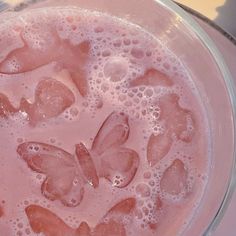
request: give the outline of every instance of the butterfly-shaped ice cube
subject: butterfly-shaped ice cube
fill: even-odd
[[[132,217],[136,204],[136,200],[132,197],[123,200],[114,205],[105,215],[94,228],[90,227],[87,222],[81,222],[80,226],[76,229],[70,227],[60,218],[50,210],[47,209],[38,205],[30,205],[26,207],[25,212],[28,218],[31,227],[34,233],[42,233],[46,236],[100,236],[127,236],[126,227],[124,223],[124,219],[129,216]]]
[[[23,113],[27,114],[27,118],[31,125],[35,125],[37,122],[44,121],[57,116],[62,113],[75,102],[75,97],[72,91],[65,85],[63,83],[52,78],[43,78],[37,85],[35,91],[34,102],[30,102],[23,98],[22,97],[20,105],[17,109],[12,105],[7,96],[1,93],[0,94],[0,118],[8,118],[13,115],[17,113]]]
[[[42,194],[47,198],[51,200],[60,200],[64,205],[72,207],[77,206],[82,200],[84,193],[84,185],[89,184],[95,188],[99,186],[99,178],[105,178],[115,187],[123,188],[127,186],[132,180],[136,172],[139,165],[139,156],[136,151],[126,147],[124,145],[128,138],[129,134],[129,128],[128,117],[126,114],[118,112],[112,112],[103,123],[94,140],[91,148],[89,151],[83,143],[75,144],[75,156],[58,147],[38,142],[27,142],[19,145],[17,149],[17,153],[27,164],[30,169],[36,172],[44,174],[46,177],[41,187]]]

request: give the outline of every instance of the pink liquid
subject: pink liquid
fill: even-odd
[[[0,231],[2,235],[93,236],[112,235],[120,236],[159,235],[179,235],[189,224],[198,207],[206,186],[210,157],[208,147],[208,127],[198,93],[187,72],[179,60],[155,38],[139,27],[107,15],[67,8],[63,8],[35,10],[31,13],[24,13],[5,22],[0,25],[0,128],[1,132],[0,149],[0,172],[2,177],[0,183]]]

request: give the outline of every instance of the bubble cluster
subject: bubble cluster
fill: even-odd
[[[163,128],[158,119],[161,111],[156,103],[157,99],[167,93],[174,90],[180,79],[176,74],[186,74],[179,60],[172,54],[155,38],[136,25],[128,24],[124,25],[125,22],[107,15],[100,17],[100,13],[94,13],[87,17],[87,12],[74,9],[58,9],[55,11],[49,8],[43,12],[35,10],[34,15],[30,14],[22,14],[15,34],[21,33],[19,36],[27,46],[33,50],[39,50],[43,53],[54,51],[54,45],[60,46],[60,40],[67,40],[73,45],[78,45],[85,41],[90,42],[90,55],[91,59],[86,67],[89,89],[90,92],[84,104],[87,103],[87,108],[94,118],[96,111],[100,109],[108,102],[118,110],[122,110],[135,119],[139,119],[146,122],[151,133],[159,134]],[[69,121],[76,120],[78,111],[72,107],[69,111],[65,111],[64,118]],[[17,58],[9,60],[16,66],[9,71],[17,72]],[[131,85],[142,76],[144,84]],[[156,79],[161,81],[155,81],[156,86],[152,86],[152,80]],[[158,73],[160,73],[160,78],[151,78]],[[111,27],[111,19],[116,27]],[[38,21],[39,15],[42,21]],[[173,76],[176,81],[172,81]],[[156,74],[151,73],[155,70]]]
[[[22,201],[18,204],[17,205],[18,212],[16,217],[12,219],[9,219],[9,224],[11,227],[13,231],[13,235],[16,236],[33,236],[36,234],[33,232],[32,231],[28,221],[27,217],[26,217],[24,209],[28,206],[32,204],[39,204],[45,207],[50,208],[51,206],[45,201],[34,198],[29,198]]]
[[[65,9],[52,12],[48,9],[44,13],[44,19],[40,24],[37,20],[37,10],[33,19],[31,15],[24,14],[21,18],[23,22],[27,22],[22,30],[24,32],[23,37],[29,47],[36,49],[40,44],[40,50],[46,51],[49,48],[57,41],[64,38],[74,45],[78,44],[86,40],[90,41],[91,47],[90,53],[93,58],[87,67],[89,81],[89,86],[91,93],[88,99],[89,109],[92,110],[102,108],[104,102],[108,101],[117,107],[117,109],[123,110],[135,118],[146,120],[149,124],[151,132],[158,133],[161,125],[157,121],[159,111],[149,109],[155,103],[156,99],[171,89],[164,86],[151,87],[146,84],[143,86],[131,87],[130,82],[145,74],[146,70],[152,68],[162,72],[168,77],[173,77],[178,78],[175,73],[182,74],[183,69],[179,60],[172,55],[168,50],[157,43],[157,39],[148,34],[143,34],[141,28],[133,25],[128,25],[125,28],[123,22],[114,18],[115,28],[110,28],[110,16],[105,15],[102,17],[97,13],[88,18],[86,13],[81,11],[78,15],[78,10]],[[64,118],[71,120],[73,119],[67,113]],[[51,35],[51,28],[55,29],[54,31],[55,35]],[[45,21],[53,23],[46,25]]]
[[[64,118],[65,119],[69,121],[73,121],[78,120],[79,116],[79,109],[76,107],[72,107],[66,110],[65,111],[62,115]]]
[[[177,205],[184,202],[186,199],[187,194],[191,193],[194,189],[194,184],[197,180],[197,176],[201,180],[203,179],[201,175],[196,176],[196,171],[193,164],[194,158],[181,152],[178,151],[171,155],[172,156],[167,156],[156,165],[143,173],[141,180],[143,181],[136,183],[134,190],[138,200],[137,208],[135,214],[137,220],[142,228],[155,228],[160,221],[165,210],[163,206],[165,204],[170,204]]]

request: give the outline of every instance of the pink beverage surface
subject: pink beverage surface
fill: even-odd
[[[197,91],[187,72],[178,58],[169,51],[157,39],[141,28],[125,21],[103,14],[72,8],[49,8],[29,11],[3,21],[0,26],[0,130],[1,134],[0,145],[0,235],[91,236],[151,236],[180,235],[189,224],[199,205],[206,186],[210,160],[209,149],[209,131],[204,111]]]

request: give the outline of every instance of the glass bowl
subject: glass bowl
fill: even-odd
[[[207,186],[198,208],[193,217],[191,222],[181,234],[194,236],[205,235],[210,235],[214,230],[222,217],[234,188],[235,170],[235,143],[234,139],[235,131],[235,109],[236,105],[235,90],[235,85],[233,80],[222,57],[213,42],[198,24],[183,10],[173,2],[168,0],[92,0],[33,0],[29,1],[23,1],[19,4],[14,5],[10,5],[6,3],[0,2],[0,21],[13,17],[19,12],[40,7],[65,6],[69,5],[72,6],[105,12],[139,25],[151,33],[165,44],[173,53],[179,57],[184,65],[188,70],[199,92],[207,113],[211,134],[211,161],[210,172]]]

